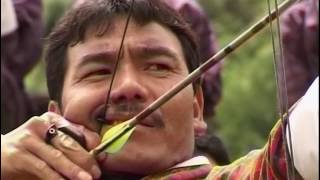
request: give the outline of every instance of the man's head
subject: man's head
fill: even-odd
[[[46,57],[47,65],[47,80],[50,98],[58,102],[63,116],[74,123],[81,124],[87,128],[98,132],[101,125],[96,121],[99,117],[105,119],[105,124],[112,124],[116,121],[127,120],[149,105],[172,87],[187,76],[190,71],[196,68],[199,63],[196,45],[187,25],[177,13],[160,2],[153,0],[137,0],[134,5],[131,20],[129,24],[122,51],[119,65],[111,92],[109,109],[106,117],[101,117],[104,113],[104,109],[107,92],[116,60],[131,2],[115,0],[102,0],[98,1],[87,1],[67,13],[58,23],[49,37]],[[130,173],[146,174],[167,168],[190,157],[193,151],[195,133],[202,133],[206,127],[202,117],[203,103],[202,91],[196,82],[193,89],[190,85],[156,111],[138,126],[128,142],[121,151],[115,154],[109,154],[103,163],[103,168],[113,171],[122,171]]]

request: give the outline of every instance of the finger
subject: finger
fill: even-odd
[[[90,150],[94,149],[96,147],[100,144],[101,140],[101,139],[100,135],[95,132],[93,132],[87,129],[84,129],[83,133],[87,143],[87,148]]]
[[[94,178],[99,178],[101,174],[99,167],[94,157],[90,155],[88,151],[87,151],[76,141],[65,133],[58,131],[58,135],[54,138],[52,140],[52,145],[62,152],[73,162],[88,172],[90,172]]]
[[[87,143],[85,138],[83,134],[79,130],[74,127],[70,125],[66,126],[61,127],[61,126],[59,127],[58,125],[58,130],[68,135],[80,144],[83,148],[87,149],[87,145],[86,145]]]
[[[35,176],[40,179],[44,178],[48,180],[61,180],[65,179],[61,176],[49,166],[48,165],[48,164],[29,152],[25,151],[20,153],[20,156],[16,156],[17,160],[12,161],[16,163],[16,169],[21,172],[25,172],[31,176]],[[24,173],[23,178],[26,179],[36,179],[34,178],[28,178]]]
[[[39,117],[43,119],[43,121],[49,121],[52,123],[50,124],[55,124],[56,127],[61,131],[62,131],[70,136],[74,139],[78,141],[78,143],[84,147],[86,147],[86,141],[84,135],[83,137],[82,129],[78,128],[77,129],[77,125],[70,122],[59,115],[56,114],[51,112],[48,112]]]
[[[47,112],[40,116],[35,116],[31,118],[31,119],[21,126],[21,128],[26,128],[30,130],[36,134],[36,135],[42,139],[45,139],[47,129],[53,124],[57,123],[57,122],[61,121],[62,117],[56,114],[51,112]]]
[[[101,141],[101,139],[98,133],[89,130],[82,125],[75,124],[71,122],[68,121],[56,113],[49,112],[42,115],[41,118],[46,119],[52,123],[53,122],[65,133],[72,137],[76,140],[84,147],[88,150],[90,150],[97,146]]]
[[[30,152],[37,156],[44,161],[50,166],[64,176],[69,179],[82,180],[91,180],[92,176],[87,172],[74,163],[70,160],[60,151],[49,145],[45,143],[40,139],[36,137],[32,138],[30,138],[27,140],[23,142],[26,149]]]
[[[5,143],[4,141],[1,145],[1,162],[8,162],[3,167],[1,163],[1,179],[37,179],[43,177],[48,177],[48,179],[61,179],[61,176],[52,169],[43,161],[26,150],[22,143],[28,142],[30,138],[34,138],[34,135],[28,131],[23,131],[16,135],[17,136],[10,137],[9,136]],[[20,142],[20,144],[13,143],[15,142]],[[6,139],[1,139],[4,140]]]
[[[101,173],[98,165],[94,158],[83,148],[73,139],[69,136],[59,131],[58,136],[59,137],[51,139],[51,143],[64,154],[65,157],[72,162],[86,171],[91,173],[93,177],[98,178],[100,177]],[[33,121],[43,122],[41,123],[34,123],[39,125],[34,125],[35,129],[39,130],[39,127],[43,126],[42,129],[47,129],[54,123],[56,124],[62,121],[66,122],[66,123],[71,130],[72,128],[72,132],[77,132],[74,134],[79,135],[79,134],[83,137],[88,139],[90,146],[97,145],[100,140],[100,138],[98,134],[90,131],[80,125],[76,125],[66,121],[64,118],[57,114],[50,112],[48,112],[39,117],[35,117]],[[47,132],[43,133],[47,135]]]
[[[90,150],[94,148],[100,144],[101,140],[101,138],[99,134],[86,128],[82,125],[75,124],[71,124],[84,136],[86,142],[86,146],[87,150]]]
[[[62,115],[61,111],[57,102],[52,100],[51,99],[48,105],[48,112],[53,112],[57,114]]]
[[[98,163],[102,163],[107,157],[107,153],[99,153],[96,157],[96,158],[98,162]]]

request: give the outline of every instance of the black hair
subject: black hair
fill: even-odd
[[[85,33],[90,28],[95,28],[97,36],[101,36],[106,33],[109,25],[116,16],[129,15],[131,0],[88,0],[83,3],[71,9],[61,18],[53,29],[48,38],[48,45],[45,55],[46,67],[47,85],[50,98],[60,103],[65,75],[68,65],[66,57],[68,46],[72,46],[84,40]],[[197,43],[195,41],[194,35],[189,26],[180,14],[159,0],[136,0],[133,6],[132,17],[136,24],[143,25],[153,21],[154,21],[170,29],[177,37],[181,43],[184,55],[189,72],[190,72],[197,68],[200,63]],[[196,81],[193,85],[194,88],[200,86],[199,81]]]

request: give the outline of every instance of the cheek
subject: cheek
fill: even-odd
[[[83,88],[72,88],[72,90],[66,90],[62,97],[62,108],[63,116],[68,120],[74,123],[83,125],[87,126],[91,128],[96,128],[93,121],[92,116],[93,111],[100,105],[103,104],[103,98],[105,93],[104,92],[92,89],[90,90]]]
[[[181,124],[181,125],[186,124],[190,124],[190,120],[191,122],[193,119],[193,107],[194,109],[193,102],[193,98],[194,98],[192,89],[188,87],[189,88],[187,88],[183,90],[175,96],[169,101],[167,103],[168,107],[166,108],[170,115],[171,114],[177,120],[173,122],[181,123]],[[177,122],[179,121],[183,121],[181,122]],[[183,122],[185,122],[187,123],[182,123]]]
[[[169,136],[176,136],[177,132],[182,133],[192,134],[188,137],[193,136],[193,100],[194,96],[193,93],[193,89],[191,85],[190,85],[181,91],[160,107],[165,115],[166,127]],[[154,84],[153,89],[155,99],[161,96],[178,83],[185,77],[181,75],[171,79],[170,81],[163,82],[159,82],[156,84],[161,84],[161,86]]]
[[[194,136],[193,123],[193,96],[192,89],[188,88],[187,88],[180,93],[171,100],[170,100],[165,108],[165,112],[166,110],[168,115],[166,121],[166,124],[169,132],[169,136],[175,137],[178,144],[181,143],[192,143],[191,139],[192,140]]]

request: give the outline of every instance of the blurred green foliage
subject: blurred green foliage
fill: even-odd
[[[70,0],[44,0],[42,1],[43,5],[43,13],[44,35],[44,40],[49,33],[53,27],[56,21],[64,13],[66,9],[70,7],[72,1]],[[43,60],[42,61],[43,57],[31,72],[25,78],[26,90],[32,94],[47,94],[46,82],[45,71],[44,73],[45,66]]]
[[[223,73],[223,96],[217,110],[217,117],[215,121],[208,124],[214,127],[218,134],[225,142],[230,153],[232,160],[247,153],[254,148],[260,148],[266,143],[267,137],[272,127],[276,121],[276,90],[274,78],[274,73],[271,41],[268,29],[267,29],[257,35],[230,56],[225,59]],[[212,22],[219,41],[220,47],[224,46],[265,14],[267,13],[266,1],[246,0],[209,0],[199,0],[205,9]],[[61,16],[64,10],[70,5],[70,1],[60,0],[44,0],[44,17],[46,28],[46,34],[49,32],[57,18]],[[43,62],[41,61],[27,77],[26,82],[27,90],[32,93],[46,93],[45,79]]]
[[[224,61],[224,68],[222,73],[223,91],[223,96],[221,101],[217,108],[217,116],[214,123],[210,123],[216,130],[218,134],[224,141],[233,160],[247,153],[252,149],[261,148],[267,141],[268,135],[271,129],[277,120],[276,113],[277,108],[276,91],[273,63],[272,47],[269,29],[267,28],[259,33],[228,57]],[[266,1],[246,0],[229,0],[217,1],[199,0],[203,6],[211,20],[212,24],[221,48],[231,41],[262,17],[267,13],[267,6]]]
[[[57,19],[59,19],[63,14],[70,6],[72,1],[70,0],[43,0],[43,6],[44,10],[43,11],[44,13],[45,35],[48,35],[50,31],[53,27]]]

